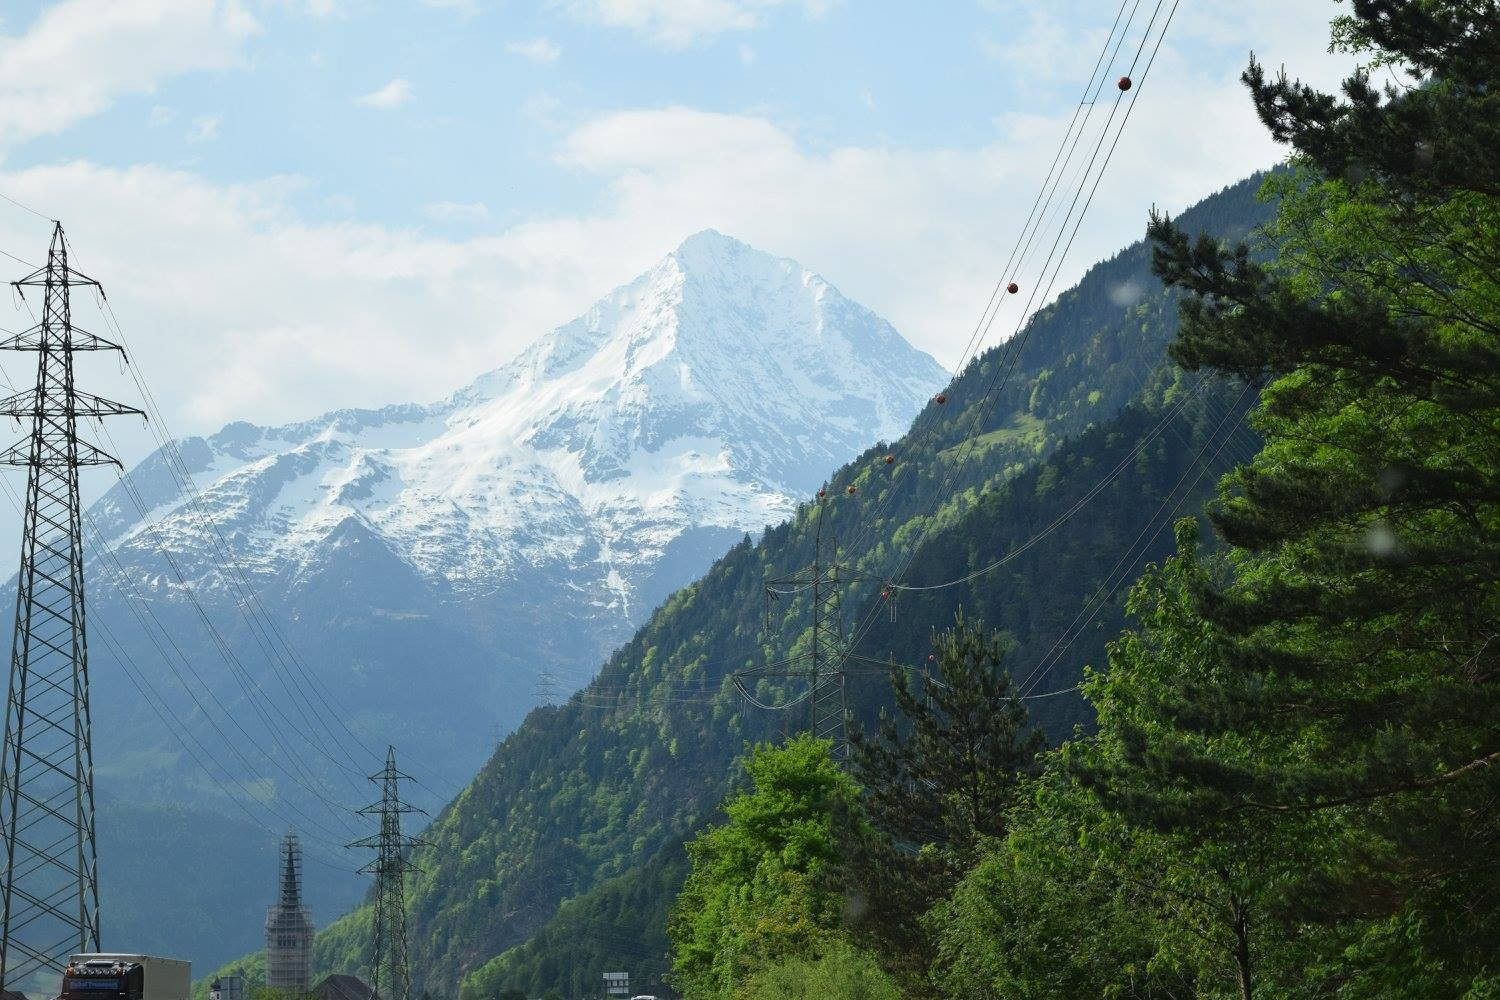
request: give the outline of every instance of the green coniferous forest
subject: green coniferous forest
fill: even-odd
[[[765,603],[764,581],[810,562],[817,507],[736,546],[702,579],[671,597],[579,696],[534,713],[428,830],[410,903],[414,967],[432,996],[595,996],[601,972],[627,966],[645,988],[700,997],[1500,997],[1500,716],[1497,693],[1500,550],[1500,13],[1491,2],[1352,0],[1332,39],[1366,67],[1330,96],[1250,62],[1247,95],[1290,161],[1180,214],[1149,219],[1148,240],[1101,264],[1030,323],[1024,338],[979,356],[898,442],[879,444],[830,478],[826,520],[867,580],[845,589],[844,615],[858,627],[849,690],[858,739],[844,771],[792,716],[750,705],[731,678],[806,650],[810,609],[805,594]],[[358,910],[319,937],[324,968],[359,970],[368,912]],[[795,698],[797,679],[760,676],[749,693],[766,704]],[[1371,73],[1389,65],[1415,84],[1382,86]],[[884,592],[894,566],[906,588]]]

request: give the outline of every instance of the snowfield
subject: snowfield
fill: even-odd
[[[878,439],[896,438],[947,376],[932,358],[908,345],[892,327],[801,266],[710,231],[693,236],[647,272],[537,342],[518,357],[437,403],[342,411],[274,429],[234,423],[211,437],[181,442],[203,505],[186,504],[156,454],[132,472],[132,479],[151,507],[152,529],[117,487],[95,507],[93,518],[144,587],[171,591],[154,552],[165,546],[201,594],[229,589],[215,527],[249,576],[291,587],[340,550],[329,542],[350,521],[371,533],[421,578],[455,595],[473,597],[529,586],[539,575],[566,586],[595,614],[626,628],[650,611],[634,598],[674,540],[696,527],[747,533],[784,518],[832,470]]]

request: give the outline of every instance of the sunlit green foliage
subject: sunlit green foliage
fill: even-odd
[[[801,736],[780,747],[762,745],[752,750],[745,766],[754,787],[732,797],[725,803],[726,822],[707,829],[687,845],[693,867],[676,902],[669,926],[674,955],[674,984],[696,999],[731,998],[760,969],[794,960],[819,958],[838,940],[845,898],[839,886],[840,846],[860,823],[855,785],[828,756],[829,743]]]
[[[845,941],[834,944],[817,958],[794,958],[769,967],[753,976],[737,996],[742,1000],[894,1000],[903,1000],[903,994],[884,972],[871,954],[857,950]]]

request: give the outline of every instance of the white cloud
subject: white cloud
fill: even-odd
[[[395,78],[379,89],[354,99],[356,104],[381,110],[389,110],[397,108],[409,102],[413,96],[411,83],[403,78]]]
[[[222,120],[222,116],[218,114],[208,114],[195,117],[192,123],[192,128],[188,135],[189,142],[208,142],[217,138],[219,126]]]
[[[582,211],[538,217],[483,235],[443,238],[346,219],[312,223],[291,206],[306,194],[299,181],[277,177],[252,185],[217,185],[185,172],[145,166],[117,170],[79,161],[0,174],[0,190],[47,213],[66,205],[80,268],[105,282],[133,346],[178,432],[214,430],[226,420],[287,421],[333,407],[435,398],[504,361],[535,337],[581,313],[595,298],[646,268],[689,233],[711,226],[775,253],[795,257],[889,319],[916,344],[954,362],[1005,258],[1072,109],[1047,117],[1013,114],[999,120],[990,141],[975,149],[912,149],[883,145],[824,146],[765,116],[668,107],[608,114],[572,128],[558,139],[558,164],[601,188],[599,200]],[[1231,64],[1196,70],[1184,57],[1221,30],[1215,18],[1243,18],[1228,0],[1203,0],[1205,11],[1183,20],[1154,70],[1057,287],[1065,287],[1085,266],[1141,236],[1150,204],[1176,210],[1281,155],[1255,118]],[[1297,0],[1278,0],[1266,21],[1292,24],[1290,44],[1247,30],[1238,41],[1300,70],[1331,65]],[[47,226],[21,212],[0,212],[0,246],[41,256]],[[474,206],[431,207],[435,213],[479,215]],[[314,191],[316,204],[331,204],[338,192]]]
[[[176,113],[174,109],[163,105],[155,105],[151,108],[149,120],[151,126],[156,127],[164,126],[173,122],[176,117]]]
[[[0,36],[0,149],[40,135],[56,134],[84,118],[101,113],[123,96],[152,93],[164,79],[189,72],[233,67],[242,63],[244,43],[260,29],[238,0],[63,0],[44,9],[20,36]]]
[[[574,17],[583,22],[628,30],[654,43],[679,49],[729,32],[749,30],[757,26],[766,10],[789,3],[803,7],[810,16],[819,16],[828,8],[831,0],[568,0],[567,8]]]
[[[558,45],[546,38],[540,37],[532,40],[510,42],[505,47],[507,51],[539,63],[553,63],[561,56],[561,50]]]
[[[479,6],[476,0],[420,0],[422,5],[430,8],[454,10],[464,14],[472,14],[477,13]]]
[[[482,202],[461,203],[450,201],[442,201],[429,204],[424,207],[424,214],[432,220],[442,222],[475,223],[484,221],[489,215],[488,207]]]

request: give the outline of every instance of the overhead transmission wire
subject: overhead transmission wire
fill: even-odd
[[[1142,451],[1156,441],[1171,425],[1193,399],[1200,397],[1206,381],[1201,378],[1179,400],[1173,403],[1161,414],[1156,423],[1114,467],[1068,508],[1002,555],[987,564],[959,577],[932,584],[894,584],[892,588],[904,592],[922,592],[940,590],[962,585],[999,569],[1018,558],[1062,527],[1096,498],[1129,468]]]
[[[158,539],[157,550],[171,568],[173,576],[184,592],[220,656],[244,694],[249,705],[265,726],[269,739],[302,772],[299,776],[256,743],[256,748],[274,765],[308,793],[332,806],[325,793],[314,787],[319,781],[308,768],[302,757],[291,749],[284,736],[267,714],[262,702],[276,712],[292,731],[315,748],[319,746],[293,724],[277,704],[266,696],[202,606],[165,541],[161,528],[150,516],[144,503],[127,478],[122,477],[125,488],[141,515],[142,521]],[[111,447],[118,452],[118,447],[101,423],[101,427]],[[93,525],[91,513],[83,510],[83,520]],[[235,716],[230,715],[236,726],[249,738]],[[339,805],[340,815],[344,808]],[[339,763],[336,759],[329,757],[335,763]],[[154,621],[154,612],[150,612]]]
[[[96,549],[107,559],[111,578],[125,605],[205,720],[232,749],[252,775],[257,769],[239,748],[238,743],[220,727],[213,713],[198,695],[167,653],[168,647],[223,716],[228,719],[249,746],[306,792],[347,823],[347,809],[316,786],[316,779],[307,774],[295,774],[246,730],[236,714],[228,708],[198,671],[152,609],[149,600],[140,593],[126,568],[103,537],[91,515],[85,513],[84,522]],[[295,753],[272,731],[269,735],[275,748],[292,760],[298,759]],[[166,640],[167,648],[156,638],[158,632]],[[339,836],[323,826],[330,835]],[[155,625],[157,632],[152,632],[151,625]]]
[[[168,630],[158,620],[149,603],[136,592],[133,600],[127,594],[123,603],[136,619],[147,639],[155,647],[163,662],[172,672],[185,692],[196,704],[200,713],[242,762],[250,775],[258,774],[258,769],[245,757],[237,742],[224,732],[208,709],[166,652],[156,634],[146,620],[147,616],[160,633],[173,647],[183,665],[194,677],[220,708],[223,713],[251,746],[266,759],[268,763],[291,779],[293,783],[325,806],[343,822],[347,832],[349,819],[347,809],[342,805],[333,801],[317,787],[317,779],[309,773],[299,775],[288,768],[277,755],[268,751],[246,731],[236,715],[225,708],[193,665],[191,660],[183,654]],[[82,521],[95,535],[98,547],[113,561],[120,578],[133,588],[130,576],[111,551],[102,541],[102,536],[88,511],[83,511]],[[268,735],[281,754],[291,761],[300,762],[300,756],[290,749],[278,735],[274,727],[262,716],[263,721],[267,721]],[[315,818],[304,812],[293,802],[288,801],[288,806],[298,813],[305,822],[297,824],[306,827],[309,823],[315,828],[335,837],[343,836],[331,830]],[[19,514],[19,503],[7,481],[1,480],[4,484],[9,501]],[[221,784],[211,770],[207,769],[197,754],[193,754],[195,761],[205,769],[205,774],[217,784]],[[103,631],[108,631],[104,620],[96,617],[93,624]],[[123,650],[123,645],[109,632],[111,646]],[[138,690],[142,690],[138,678],[127,675]],[[252,691],[247,691],[252,707],[256,707]],[[128,670],[130,661],[122,659],[122,665]],[[6,381],[14,391],[14,383],[5,375]],[[181,735],[174,731],[174,737],[182,742]],[[219,764],[226,774],[232,774],[230,770]],[[183,729],[192,735],[191,730],[184,725]],[[285,814],[277,813],[278,817],[285,819]],[[324,846],[336,846],[324,841]],[[162,698],[160,692],[156,692],[158,698]],[[210,759],[218,760],[209,753]]]
[[[299,715],[310,728],[315,728],[303,706],[321,720],[331,715],[350,740],[369,757],[378,758],[379,753],[347,724],[348,711],[305,663],[262,602],[212,516],[204,512],[205,503],[138,362],[126,366],[150,417],[147,423],[183,504],[181,508],[205,527],[216,552],[213,568],[238,593],[235,605]],[[308,740],[342,770],[356,789],[361,788],[367,766],[361,765],[346,743],[323,722],[322,730],[351,763],[346,766],[316,740]],[[101,288],[99,297],[103,315],[122,347],[128,346],[123,329],[110,301]],[[412,780],[437,798],[451,798],[451,793],[439,791],[415,776]],[[415,756],[407,752],[408,768],[436,773]],[[121,468],[121,479],[133,493],[128,474]],[[323,712],[312,704],[308,691],[318,700]],[[296,693],[286,686],[289,676]]]
[[[328,749],[318,734],[318,727],[309,719],[287,685],[284,673],[277,670],[274,656],[267,647],[266,640],[255,631],[255,625],[251,622],[251,637],[259,648],[298,714],[308,728],[304,731],[295,724],[274,700],[266,696],[258,681],[251,681],[256,690],[281,718],[283,723],[324,757],[339,768],[354,789],[359,790],[357,762],[344,748],[340,747],[355,767],[347,765]],[[121,471],[119,477],[122,488],[140,515],[140,521],[157,540],[156,550],[168,561],[179,584],[190,596],[190,601],[199,610],[201,619],[214,633],[216,642],[227,648],[230,644],[211,623],[211,618],[196,597],[194,585],[188,582],[170,551],[162,524],[151,517],[145,499],[136,487],[130,474]],[[112,450],[119,450],[112,435],[105,429],[106,439]],[[243,665],[235,655],[235,663],[244,671]],[[328,729],[325,723],[321,730],[326,733]]]
[[[1138,12],[1141,0],[1135,0],[1128,17],[1124,13],[1129,0],[1122,0],[1071,118],[995,286],[954,370],[955,377],[977,358],[983,343],[987,340],[1008,296],[1000,296],[1000,289],[1024,274],[1030,253],[1090,121],[1099,97]],[[948,462],[939,493],[947,492],[958,469],[966,463],[970,443],[976,438],[993,400],[1004,383],[998,376],[1003,371],[1007,379],[1014,364],[1024,346],[1027,336],[1013,337],[1002,344],[996,376],[991,378],[979,402],[972,405],[961,419],[967,420],[964,451],[957,460]],[[888,488],[864,517],[862,528],[848,547],[858,550],[878,524],[896,491]],[[930,420],[921,438],[909,444],[908,452],[930,447],[942,429],[939,420]],[[1032,284],[1017,332],[1021,331],[1036,295],[1036,284]],[[1100,132],[1099,144],[1107,136],[1113,113]],[[1150,33],[1150,23],[1142,36],[1142,46]],[[916,539],[911,546],[912,555],[920,545]],[[1044,276],[1051,257],[1040,270]],[[857,637],[845,647],[850,649],[858,641]]]
[[[1098,188],[1159,52],[1162,42],[1181,1],[1174,1],[1157,35],[1149,57],[1138,80],[1133,73],[1152,37],[1152,31],[1165,0],[1158,0],[1127,72],[1133,91],[1125,108],[1125,113],[1111,140],[1110,127],[1124,97],[1124,91],[1117,95],[1087,165],[1081,174],[1083,183],[1076,192],[1041,269],[1042,277],[1051,272],[1040,295],[1040,302],[1047,301]],[[1017,344],[1006,363],[998,367],[978,405],[983,411],[989,408],[999,387],[1003,385],[1016,365],[1032,329],[1024,324],[1038,295],[1034,285],[1016,329],[1006,344]],[[919,546],[913,545],[906,554],[888,586],[892,590],[910,589],[898,583],[915,558]],[[857,629],[851,646],[867,634],[882,607],[874,603]],[[951,482],[953,471],[965,461],[978,435],[971,432],[963,445],[963,454],[949,466],[946,482]],[[1084,186],[1088,186],[1088,193],[1075,217],[1074,211],[1083,195]],[[1096,172],[1093,168],[1102,151],[1105,157]],[[1064,245],[1061,239],[1066,232],[1069,237]],[[1068,233],[1068,221],[1072,219],[1072,230]],[[1105,140],[1109,140],[1108,151],[1104,150]],[[1093,177],[1092,185],[1087,182],[1091,173]]]
[[[1155,49],[1139,82],[1131,78],[1162,9],[1163,0],[1158,0],[1126,73],[1134,90],[1104,161],[1095,174],[1094,167],[1124,97],[1124,90],[1116,95],[1087,162],[1081,166],[1070,189],[1073,195],[1035,282],[1029,282],[1027,300],[1012,334],[1003,344],[994,371],[979,398],[966,413],[969,425],[956,457],[949,461],[939,493],[946,492],[967,462],[985,420],[1017,366],[1034,328],[1032,306],[1044,304],[1048,299],[1106,169],[1155,58]],[[1090,117],[1132,25],[1139,6],[1138,0],[1119,35],[1106,38],[1102,52],[1114,47],[1104,72],[1098,73],[1101,58],[1085,89],[1083,101],[1089,108],[1078,131],[1063,139],[1069,151],[1054,179],[1050,175],[1043,185],[1047,193],[1034,227],[1024,230],[1018,241],[1022,248],[1014,276],[1021,277],[1031,246],[1042,229],[1042,221],[1050,207],[1081,140]],[[891,584],[885,588],[887,592],[903,589],[899,582],[921,546],[914,541],[899,569],[889,577]],[[856,642],[867,633],[880,609],[878,604],[871,607],[864,620],[856,630]],[[1094,177],[1093,185],[1081,210],[1074,214],[1090,175]],[[1072,231],[1060,255],[1058,248],[1071,220]],[[1157,37],[1158,50],[1171,19],[1170,14]],[[986,323],[985,336],[998,315],[998,311]],[[1051,217],[1055,220],[1063,202],[1059,201]],[[1044,278],[1047,282],[1039,297],[1038,290]]]
[[[331,834],[322,824],[296,807],[294,802],[289,804],[305,822],[301,822],[262,800],[249,795],[243,788],[243,780],[234,778],[232,770],[222,763],[182,721],[163,709],[167,704],[166,699],[134,665],[124,651],[123,646],[105,621],[96,617],[91,624],[120,665],[127,678],[162,724],[210,781],[257,826],[271,833],[275,833],[233,793],[203,760],[202,755],[211,760],[231,783],[240,785],[240,794],[253,799],[259,807],[273,814],[286,825],[301,825],[306,829],[308,824]],[[21,516],[21,503],[8,479],[0,477],[0,485],[17,516]],[[160,643],[139,618],[139,613],[132,607],[132,611],[165,662],[172,666]],[[325,847],[338,846],[313,834],[310,839]],[[219,729],[221,739],[234,750],[238,747]],[[196,752],[184,738],[184,734],[198,746]],[[196,697],[193,691],[184,685],[190,697]]]
[[[1231,443],[1248,413],[1243,407],[1246,397],[1258,384],[1246,381],[1235,399],[1219,416],[1217,425],[1204,439],[1172,487],[1139,531],[1128,549],[1120,555],[1100,586],[1079,610],[1074,619],[1020,682],[1019,688],[1023,693],[1036,685],[1055,666],[1114,596],[1145,552],[1165,528],[1174,521],[1183,504],[1193,493],[1209,470],[1216,466],[1220,456]],[[1203,455],[1216,439],[1218,443],[1206,462]],[[1172,509],[1163,520],[1162,515],[1169,503]],[[1213,408],[1205,395],[1205,409]]]
[[[264,605],[229,546],[217,522],[204,511],[206,504],[198,488],[139,365],[130,366],[130,373],[154,421],[153,434],[184,503],[182,507],[210,529],[212,543],[218,552],[218,571],[235,586],[241,596],[236,605],[256,636],[264,635],[264,645],[269,646],[268,661],[280,662],[292,679],[303,701],[316,717],[332,716],[349,740],[369,756],[378,757],[378,752],[350,727],[347,720],[348,710],[305,662]],[[419,756],[408,751],[402,751],[409,769],[435,775],[434,769],[423,763]],[[345,743],[335,734],[329,732],[330,737],[355,766],[350,773],[363,779],[364,773]],[[106,297],[104,303],[114,331],[123,343],[125,338]],[[438,791],[414,775],[412,780],[431,794],[446,799],[452,794]],[[314,706],[297,678],[298,674],[322,707],[322,713]]]
[[[310,728],[314,725],[303,709],[304,704],[317,717],[318,712],[298,678],[298,673],[321,701],[326,712],[336,717],[350,738],[370,757],[379,755],[348,728],[343,711],[337,711],[319,692],[309,669],[297,658],[292,646],[280,632],[227,544],[216,522],[203,512],[203,499],[166,424],[165,418],[137,363],[126,367],[147,409],[149,427],[183,504],[181,508],[195,517],[200,525],[209,529],[210,541],[217,550],[217,570],[238,594],[236,605],[245,619],[251,633],[298,713]],[[328,732],[330,740],[347,758],[351,767],[345,768],[357,788],[361,788],[366,769],[336,734]],[[99,296],[105,318],[123,348],[129,346],[108,297],[101,290]],[[130,489],[129,474],[121,468],[121,478]],[[319,750],[341,765],[324,747]],[[289,676],[296,693],[286,685]],[[274,670],[279,662],[283,670]]]
[[[1122,1],[1055,153],[987,302],[953,370],[954,380],[977,358],[1009,296],[1000,293],[1008,284],[1023,276],[1031,248],[1096,107],[1100,94],[1133,22],[1141,0],[1134,0],[1129,17],[1122,20],[1128,0]],[[850,547],[857,548],[865,542],[884,514],[895,491],[888,489],[877,501],[874,509],[864,519],[864,527]],[[928,449],[941,430],[940,421],[928,421],[925,437],[917,439],[907,451]],[[974,407],[968,413],[973,415],[966,435],[976,435],[988,407]],[[1007,348],[1015,348],[1014,344],[1007,342],[1001,345],[1001,359]]]
[[[860,660],[883,667],[883,670],[867,669],[859,672],[874,674],[888,674],[892,668],[912,673],[920,672],[924,674],[924,682],[945,687],[949,686],[938,678],[931,675],[928,668],[920,665],[903,663],[893,660],[887,660],[850,653],[850,658]],[[1017,696],[1017,701],[1038,700],[1075,692],[1080,689],[1081,684],[1075,684],[1066,688],[1044,692]]]
[[[131,602],[128,595],[123,603],[137,618],[147,636],[153,643],[157,643],[154,635],[146,625],[144,620],[140,618],[140,609],[143,608],[164,635],[177,651],[179,658],[204,688],[214,699],[224,713],[234,724],[251,744],[274,765],[308,793],[321,801],[343,819],[346,815],[346,810],[341,806],[333,802],[321,791],[289,770],[278,761],[276,757],[268,752],[249,736],[234,714],[228,711],[212,692],[193,666],[190,659],[183,655],[170,635],[156,618],[148,603],[144,602],[136,591],[135,597],[142,602],[138,605]],[[80,518],[81,524],[94,532],[95,537],[98,541],[96,547],[101,549],[113,562],[120,575],[120,579],[128,583],[134,591],[134,585],[129,576],[112,551],[104,543],[90,512],[84,509]],[[231,747],[238,753],[238,746],[220,729],[210,713],[204,708],[191,687],[177,670],[170,658],[166,656],[158,642],[158,651],[162,653],[164,662],[171,668],[186,692],[193,698],[207,719]],[[21,505],[8,480],[0,478],[8,499],[19,516],[21,512]],[[271,738],[290,760],[297,761],[298,756],[278,740],[274,731]],[[16,391],[14,384],[6,373],[0,370],[0,374],[4,375],[7,386],[12,392]],[[241,758],[245,763],[249,771],[253,773],[256,769],[240,754]],[[100,627],[104,627],[103,620],[95,616],[93,624]],[[316,782],[311,776],[307,775],[309,781]],[[305,817],[311,822],[317,822],[310,817]]]
[[[1027,300],[1012,336],[1003,345],[998,364],[979,400],[968,408],[969,426],[958,457],[947,464],[939,494],[949,489],[956,474],[966,463],[979,431],[999,392],[1014,371],[1033,327],[1025,325],[1035,302],[1046,303],[1092,201],[1140,93],[1139,87],[1148,75],[1179,3],[1174,2],[1139,81],[1130,80],[1135,90],[1126,106],[1126,112],[1097,173],[1093,170],[1124,97],[1124,90],[1115,98],[1089,158],[1075,176],[1075,190],[1035,283],[1031,283]],[[1044,221],[1082,139],[1095,106],[1132,25],[1141,0],[1136,0],[1122,30],[1115,35],[1125,8],[1123,2],[1084,89],[1084,94],[1066,131],[1001,276],[965,349],[966,356],[986,340],[1005,300],[997,292],[1007,279],[1021,277],[1033,243],[1043,230]],[[1165,0],[1158,0],[1127,70],[1127,79],[1131,78],[1150,39]],[[869,513],[853,547],[857,548],[874,528],[895,492],[889,488]],[[885,605],[876,600],[844,646],[846,650],[855,649]],[[883,594],[901,588],[899,582],[921,546],[914,541],[896,573],[888,578]],[[929,421],[926,438],[935,438],[941,426],[935,421]],[[1073,228],[1059,256],[1058,248],[1071,220]],[[1081,210],[1074,214],[1086,186],[1090,190]],[[1047,284],[1038,301],[1037,288],[1045,278]],[[961,372],[971,361],[961,359],[956,370]],[[1051,216],[1054,222],[1061,207],[1061,201]],[[1104,58],[1113,46],[1107,64]],[[1091,173],[1094,178],[1091,187],[1088,182]]]
[[[58,221],[51,217],[24,203],[0,191],[0,199],[47,222],[51,223]]]
[[[592,684],[571,696],[568,701],[589,708],[611,709],[630,705],[632,695],[636,696],[636,704],[709,704],[725,696],[724,681],[728,680],[738,689],[738,679],[732,671],[716,679],[707,673],[699,682],[655,685],[649,692],[637,684],[605,685],[600,686]],[[787,657],[758,668],[764,670],[791,666],[797,658]],[[708,670],[716,666],[728,666],[732,661],[720,661],[713,663],[694,665]]]

